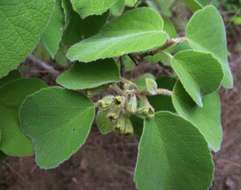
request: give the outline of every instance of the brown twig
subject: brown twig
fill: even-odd
[[[139,64],[134,55],[130,54],[129,55],[130,58],[136,66]]]
[[[167,40],[165,44],[159,48],[151,51],[146,54],[148,55],[154,55],[172,46],[172,45],[180,43],[185,41],[187,39],[184,37],[180,37],[178,38],[174,38]]]
[[[54,67],[47,63],[41,60],[34,56],[35,55],[30,54],[27,59],[28,60],[35,64],[41,68],[45,70],[49,73],[55,78],[60,74],[60,72],[54,68]]]

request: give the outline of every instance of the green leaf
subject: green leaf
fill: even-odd
[[[192,124],[178,116],[169,112],[158,112],[154,119],[148,120],[145,121],[144,131],[140,141],[139,148],[138,159],[134,179],[139,190],[185,190],[189,189],[196,190],[206,190],[210,185],[213,174],[213,165],[211,156],[206,141],[196,128]]]
[[[96,124],[101,133],[101,134],[105,135],[111,132],[112,132],[113,128],[113,124],[107,116],[108,111],[99,110],[97,113],[96,118]]]
[[[193,49],[210,52],[218,59],[222,66],[224,74],[223,86],[227,88],[233,88],[233,79],[231,71],[229,67],[228,60],[228,55],[226,35],[225,28],[222,18],[220,15],[218,10],[213,6],[208,6],[200,10],[195,13],[189,22],[186,29],[186,34],[190,45]]]
[[[115,16],[120,16],[123,12],[125,8],[125,0],[118,0],[110,9],[110,13]]]
[[[154,8],[158,10],[161,14],[167,17],[171,17],[172,15],[172,7],[176,0],[167,0],[169,1],[165,0],[146,0],[146,2],[149,6]]]
[[[169,90],[173,90],[174,86],[176,82],[176,78],[167,76],[160,76],[160,77],[156,79],[156,81],[158,85],[159,88],[164,88]]]
[[[79,15],[74,11],[73,11],[70,3],[69,0],[64,0],[65,14],[67,22],[62,41],[64,45],[68,46],[67,47],[72,45],[78,42],[82,39],[93,35],[97,33],[103,25],[105,22],[108,15],[109,14],[105,14],[100,16],[91,16],[85,19],[81,19]]]
[[[202,8],[207,5],[209,4],[209,0],[184,0],[188,7],[194,11],[195,11]]]
[[[46,86],[42,81],[35,79],[19,79],[7,83],[0,88],[0,117],[1,123],[0,128],[2,132],[2,139],[0,145],[0,150],[6,154],[12,156],[27,156],[32,154],[32,145],[30,141],[21,131],[19,127],[18,114],[18,110],[22,102],[26,96]]]
[[[40,167],[45,169],[54,168],[64,161],[70,158],[84,143],[90,131],[95,113],[95,109],[93,104],[90,100],[76,92],[69,91],[58,87],[54,87],[41,90],[27,97],[21,107],[20,112],[20,119],[21,127],[25,134],[32,140],[36,157],[36,162]]]
[[[93,15],[100,15],[107,11],[110,8],[119,0],[84,0],[71,0],[72,5],[74,10],[83,18]]]
[[[68,25],[70,21],[70,18],[71,14],[69,13],[73,12],[70,10],[72,10],[72,6],[70,1],[68,0],[61,0],[61,6],[63,11],[64,17],[65,28],[64,26],[65,30]]]
[[[175,110],[172,103],[171,98],[170,96],[160,95],[155,95],[157,96],[152,96],[148,97],[148,99],[150,103],[153,107],[155,110],[156,111],[168,111],[175,112]]]
[[[119,17],[113,21],[103,27],[100,32],[96,35],[80,42],[71,47],[67,53],[67,57],[72,61],[90,62],[98,59],[102,59],[106,58],[115,57],[130,53],[145,51],[162,46],[166,41],[168,39],[168,35],[163,31],[163,21],[161,17],[153,10],[149,8],[138,8],[133,10],[126,12],[123,16]]]
[[[6,76],[0,79],[0,87],[4,85],[9,82],[16,80],[16,79],[20,79],[21,78],[20,73],[16,70],[11,71],[7,76]]]
[[[180,82],[178,82],[175,87],[174,90],[172,98],[173,102],[173,104],[178,114],[190,121],[192,123],[197,127],[205,138],[209,145],[209,147],[215,151],[218,151],[220,148],[222,140],[221,115],[221,108],[219,96],[216,92],[213,93],[204,97],[203,100],[203,107],[201,108],[196,105],[189,96],[184,89]]]
[[[164,31],[166,31],[169,35],[170,37],[175,38],[177,36],[177,32],[175,27],[171,20],[167,18],[165,18],[164,21]]]
[[[184,42],[181,42],[171,46],[164,51],[165,53],[165,51],[171,54],[175,54],[179,52],[180,51],[186,50],[190,50],[192,49],[187,41],[182,41]]]
[[[66,49],[63,44],[60,44],[60,45],[59,49],[54,58],[55,59],[55,63],[59,65],[65,66],[69,66],[70,64],[70,63],[67,58],[66,55]]]
[[[234,16],[233,17],[232,16],[230,20],[233,24],[237,25],[241,25],[241,16]]]
[[[68,0],[62,0],[62,7],[65,17],[65,21],[64,32],[60,46],[59,50],[56,55],[55,58],[58,64],[62,64],[63,65],[68,64],[68,60],[66,56],[66,52],[69,47],[83,39],[89,36],[96,34],[106,21],[108,14],[104,14],[100,16],[89,16],[89,17],[85,19],[81,19],[78,13],[75,12],[72,8],[71,2]]]
[[[138,0],[125,0],[126,7],[127,6],[132,7],[136,4]]]
[[[141,118],[135,115],[131,115],[130,118],[132,124],[134,129],[134,134],[138,137],[136,138],[140,139],[143,131],[143,126],[144,120]]]
[[[178,76],[185,89],[192,98],[199,106],[203,106],[202,100],[202,96],[209,94],[215,91],[219,88],[223,78],[223,74],[221,66],[217,59],[210,53],[200,52],[193,50],[186,50],[178,53],[174,56],[171,65],[174,70]]]
[[[133,70],[136,66],[134,62],[128,55],[125,55],[121,57],[125,70],[125,71],[129,71]]]
[[[140,91],[145,91],[147,90],[147,86],[146,82],[148,78],[149,79],[155,80],[155,76],[151,75],[153,74],[147,73],[142,75],[141,75],[136,79],[132,81],[136,84],[136,85]]]
[[[158,53],[157,53],[153,55],[149,55],[144,58],[144,60],[145,60],[150,63],[152,64],[156,64],[158,63],[166,66],[170,66],[171,58],[172,58],[171,54],[167,53],[169,52],[163,51]]]
[[[57,78],[57,82],[61,85],[68,89],[76,90],[85,89],[95,88],[105,84],[116,82],[120,80],[119,66],[111,59],[105,59],[107,60],[103,60],[86,64],[87,63],[76,63],[70,70],[66,71]]]
[[[135,6],[135,5],[137,2],[137,0],[117,0],[117,1],[110,9],[111,14],[115,16],[120,16],[124,11],[125,10],[125,6],[131,7]]]
[[[39,41],[41,35],[45,29],[54,6],[54,0],[46,0],[42,1],[36,0],[10,0],[1,0],[0,5],[0,21],[1,25],[0,34],[0,78],[8,74],[8,72],[16,68],[25,58],[32,50],[36,46]]]
[[[62,0],[56,0],[55,4],[55,8],[53,12],[52,16],[49,22],[48,26],[45,31],[41,39],[44,45],[50,54],[52,58],[54,58],[59,48],[60,43],[62,39],[62,36],[64,31],[65,21],[64,13],[62,7]]]

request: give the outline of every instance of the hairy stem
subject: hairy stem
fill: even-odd
[[[181,43],[185,41],[187,39],[184,37],[180,37],[178,38],[174,38],[167,40],[165,44],[161,47],[157,49],[150,52],[149,51],[149,55],[154,55],[166,49],[175,44]]]
[[[30,54],[27,59],[28,60],[40,67],[45,70],[52,75],[53,75],[54,79],[55,78],[59,75],[60,72],[57,70],[52,66],[41,60],[34,56],[35,55]]]

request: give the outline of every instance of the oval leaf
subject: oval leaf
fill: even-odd
[[[212,54],[208,53],[200,52],[192,50],[186,50],[180,52],[175,55],[172,61],[171,65],[174,70],[178,76],[185,89],[193,99],[199,106],[202,106],[202,96],[211,93],[215,91],[219,88],[223,78],[223,74],[221,66],[217,59],[212,56]]]
[[[177,31],[174,24],[173,23],[170,19],[166,18],[164,20],[164,31],[166,31],[169,35],[169,36],[173,38],[177,37]]]
[[[36,161],[39,166],[46,169],[55,167],[67,159],[79,149],[81,145],[83,145],[90,131],[95,113],[95,109],[93,103],[88,99],[78,93],[65,90],[61,88],[53,87],[44,89],[30,96],[28,96],[22,105],[20,111],[20,120],[21,126],[25,134],[32,139],[36,156]]]
[[[206,96],[204,96],[203,101],[203,107],[201,108],[197,106],[186,92],[180,82],[178,82],[175,87],[174,90],[172,98],[173,104],[178,114],[185,118],[194,124],[200,131],[205,138],[208,143],[210,148],[215,151],[218,151],[220,148],[222,140],[221,114],[221,108],[219,96],[216,92]]]
[[[0,31],[1,35],[0,40],[0,67],[1,65],[0,74],[0,78],[8,74],[8,72],[16,68],[20,62],[24,60],[28,53],[30,53],[35,46],[36,46],[40,39],[41,34],[44,32],[50,16],[54,7],[54,0],[46,0],[42,1],[36,0],[10,0],[0,0],[0,19],[1,27]]]
[[[18,119],[18,110],[22,102],[26,96],[33,93],[46,86],[42,81],[35,79],[19,79],[7,83],[0,88],[0,119],[1,123],[0,128],[2,131],[2,140],[0,144],[0,149],[6,154],[10,156],[25,156],[32,155],[32,145],[30,140],[21,132]]]
[[[233,85],[233,79],[231,71],[229,67],[228,60],[228,55],[226,35],[225,28],[222,18],[217,9],[213,6],[208,6],[196,12],[190,20],[187,26],[186,33],[189,43],[192,48],[197,50],[206,51],[211,53],[218,59],[222,66],[224,74],[223,85],[224,87],[231,88]]]
[[[118,0],[110,9],[110,13],[114,16],[120,16],[123,12],[125,8],[125,0]]]
[[[8,83],[9,82],[13,81],[17,79],[20,79],[21,77],[20,73],[16,70],[12,70],[14,71],[8,72],[10,73],[6,76],[0,79],[0,87]]]
[[[206,141],[196,128],[192,126],[192,124],[178,116],[170,113],[171,112],[158,112],[153,120],[145,121],[144,131],[140,141],[139,148],[138,159],[134,178],[138,189],[141,190],[185,190],[189,189],[196,190],[207,190],[212,179],[213,171],[213,165],[211,156]]]
[[[188,7],[194,11],[195,11],[204,7],[204,6],[209,4],[209,0],[184,0]]]
[[[96,62],[92,62],[87,64],[85,63],[76,63],[70,70],[66,71],[57,78],[57,82],[61,85],[68,89],[78,90],[82,89],[86,89],[95,88],[105,84],[116,82],[120,81],[120,75],[118,65],[111,59],[107,59],[109,60],[104,60]]]
[[[139,0],[125,0],[125,4],[130,7],[134,6],[137,2]]]
[[[149,8],[138,8],[127,12],[122,16],[116,19],[103,27],[100,32],[96,35],[92,37],[86,39],[76,44],[70,48],[66,56],[72,61],[90,62],[95,60],[100,59],[115,57],[130,53],[139,52],[148,50],[162,46],[166,41],[168,39],[168,35],[163,31],[163,21],[159,14],[153,10]]]
[[[94,15],[89,17],[85,19],[81,19],[81,18],[78,13],[75,12],[72,8],[71,2],[68,0],[62,0],[64,12],[65,12],[65,18],[66,22],[65,29],[62,42],[67,47],[71,46],[76,43],[80,41],[80,40],[93,35],[97,33],[104,24],[108,15],[109,14],[105,14],[98,16]]]
[[[91,15],[100,15],[107,11],[110,8],[119,0],[71,0],[72,5],[74,10],[83,18],[87,17]]]
[[[48,26],[45,31],[43,35],[41,40],[48,51],[52,58],[54,58],[59,48],[62,38],[64,30],[65,22],[65,18],[62,6],[62,0],[56,0],[55,7],[51,18],[49,22]]]

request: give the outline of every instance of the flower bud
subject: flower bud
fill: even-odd
[[[146,78],[145,80],[146,88],[147,92],[151,94],[152,95],[156,95],[157,94],[158,86],[155,80],[151,78]]]
[[[114,130],[119,133],[121,133],[121,132],[123,129],[125,125],[125,120],[124,116],[120,116],[117,121],[114,127]]]
[[[125,83],[124,82],[123,88],[128,91],[131,90],[136,90],[137,88],[136,84],[130,81],[129,81]]]
[[[124,133],[122,134],[129,136],[129,135],[133,135],[134,133],[134,129],[130,119],[128,118],[125,119],[125,124]]]
[[[130,94],[128,97],[127,103],[126,106],[126,110],[131,113],[135,113],[137,110],[137,98],[135,94]]]
[[[133,135],[134,133],[134,129],[131,122],[129,118],[122,115],[121,115],[117,121],[115,126],[114,129],[117,132],[124,135]]]
[[[115,121],[120,117],[121,109],[119,106],[113,105],[112,105],[108,113],[107,112],[107,116],[109,119],[110,120],[113,122]]]
[[[110,95],[108,96],[106,96],[102,98],[102,99],[97,102],[98,106],[103,110],[105,110],[109,108],[112,104],[114,100],[114,96]]]
[[[138,102],[137,115],[142,116],[140,117],[145,117],[150,118],[154,116],[155,112],[154,108],[151,105],[148,100],[145,96],[144,96],[140,98]]]
[[[123,106],[125,102],[125,97],[123,96],[115,96],[114,99],[114,104],[119,107]]]

